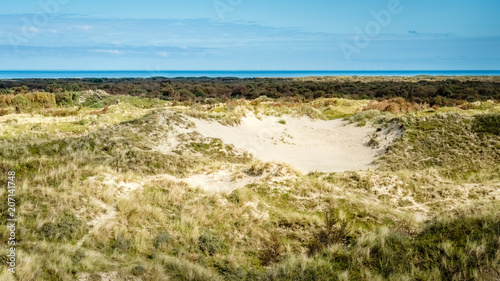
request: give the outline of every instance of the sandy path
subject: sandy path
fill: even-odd
[[[305,173],[314,171],[325,172],[339,172],[353,170],[362,170],[375,167],[372,163],[376,155],[377,151],[367,146],[368,136],[375,129],[367,127],[358,127],[341,120],[313,120],[307,117],[297,118],[288,116],[280,118],[267,116],[259,119],[251,113],[242,119],[241,125],[233,126],[225,126],[217,122],[192,118],[198,132],[207,137],[219,138],[224,142],[254,154],[258,158],[264,161],[284,162]]]

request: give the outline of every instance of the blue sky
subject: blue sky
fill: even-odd
[[[182,1],[160,0],[126,1],[26,0],[22,1],[1,1],[0,6],[0,69],[55,70],[279,70],[481,70],[500,69],[500,0],[461,1],[401,0],[315,0],[308,1],[288,0],[186,0]]]

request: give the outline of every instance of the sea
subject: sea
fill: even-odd
[[[63,70],[65,71],[15,70],[12,71],[4,70],[0,72],[0,79],[44,78],[138,78],[161,77],[173,78],[182,77],[208,77],[212,78],[221,77],[250,78],[271,78],[275,77],[279,78],[294,77],[327,76],[417,76],[421,75],[440,76],[496,76],[500,75],[500,70],[434,70],[426,71],[418,70],[413,71],[409,70],[401,71],[376,71],[370,70],[340,71],[310,71],[306,70],[302,71],[295,70],[287,71],[210,71],[145,71],[140,70],[134,71],[83,71],[79,70],[71,71]]]

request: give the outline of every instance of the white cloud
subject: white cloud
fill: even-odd
[[[23,27],[23,29],[27,32],[31,34],[38,33],[39,31],[39,29],[35,27],[34,27],[26,26],[28,27]]]
[[[92,27],[93,26],[85,25],[78,25],[80,26],[75,26],[75,28],[85,31],[89,31]]]
[[[90,51],[93,51],[91,52],[105,53],[109,54],[118,55],[123,54],[123,52],[118,50],[110,49],[95,49]]]
[[[156,54],[161,57],[168,57],[171,55],[167,52],[157,52]]]

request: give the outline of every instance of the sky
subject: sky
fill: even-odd
[[[20,1],[1,1],[0,6],[0,70],[141,70],[145,71],[168,70],[500,70],[500,0],[439,0],[261,0],[153,0],[131,1],[24,0]]]

